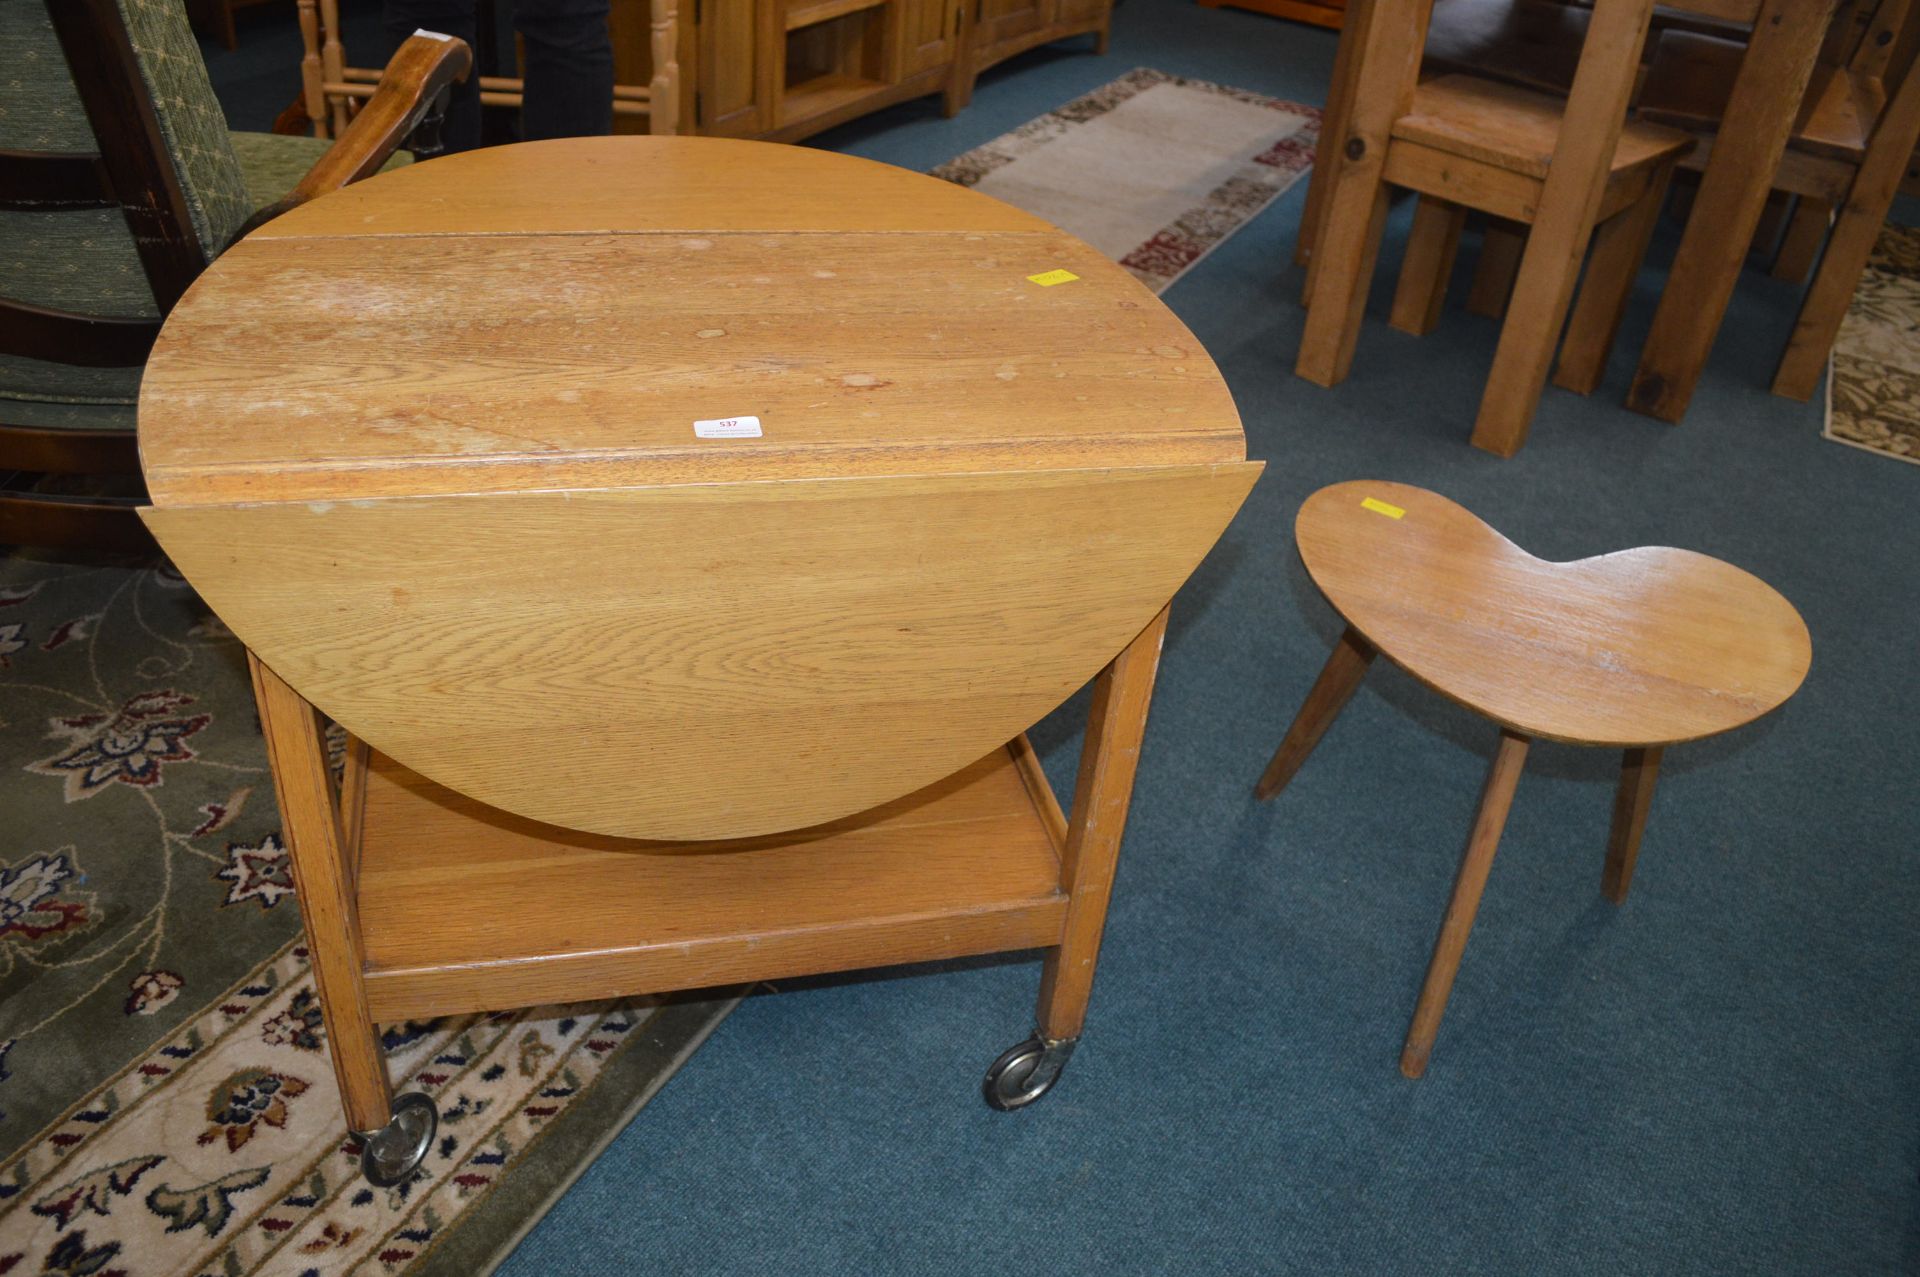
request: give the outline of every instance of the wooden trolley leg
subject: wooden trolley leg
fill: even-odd
[[[1529,747],[1529,738],[1504,730],[1491,765],[1475,821],[1405,1042],[1399,1068],[1406,1077],[1417,1079],[1424,1073],[1477,910]]]
[[[1082,1032],[1168,615],[1166,608],[1097,676],[1061,860],[1061,890],[1069,898],[1062,941],[1046,952],[1033,1036],[1004,1052],[989,1068],[982,1087],[988,1105],[1001,1110],[1020,1109],[1044,1095],[1058,1078]]]
[[[1077,1038],[1083,1025],[1128,810],[1169,611],[1164,610],[1098,675],[1078,772],[1061,871],[1062,888],[1069,898],[1063,942],[1046,954],[1036,1020],[1041,1035],[1054,1040]]]
[[[1628,893],[1664,750],[1656,747],[1626,749],[1615,800],[1602,885],[1604,895],[1615,904],[1623,903]]]
[[[1357,631],[1349,627],[1342,635],[1254,790],[1256,798],[1264,801],[1275,797],[1290,781],[1363,680],[1376,651]]]
[[[1490,218],[1485,226],[1482,245],[1466,304],[1467,313],[1499,320],[1504,314],[1517,276],[1527,237],[1525,228],[1516,223]]]
[[[285,832],[312,969],[348,1125],[356,1133],[379,1130],[392,1118],[392,1095],[378,1035],[369,1012],[364,983],[364,955],[348,851],[340,829],[319,716],[312,705],[249,652],[249,662]]]

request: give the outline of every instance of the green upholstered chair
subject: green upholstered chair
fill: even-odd
[[[458,40],[421,34],[407,41],[350,128],[335,140],[229,132],[188,24],[183,0],[0,0],[0,350],[0,544],[135,550],[150,545],[133,510],[143,496],[134,441],[134,407],[143,363],[167,311],[209,262],[251,226],[293,205],[409,157],[397,148],[436,108],[448,85],[468,72],[470,53]]]

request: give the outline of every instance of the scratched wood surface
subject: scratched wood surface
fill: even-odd
[[[1231,397],[1210,358],[1183,324],[1120,266],[1028,214],[950,183],[834,153],[724,139],[637,137],[528,144],[457,155],[359,184],[275,220],[224,255],[173,313],[142,384],[140,444],[150,490],[159,506],[789,477],[1240,461],[1245,445]],[[693,422],[757,415],[759,439],[696,438]],[[1063,268],[1080,278],[1044,287],[1028,277]]]
[[[1810,664],[1809,632],[1796,610],[1770,586],[1739,568],[1688,550],[1645,546],[1560,564],[1533,557],[1447,498],[1403,484],[1365,481],[1334,485],[1310,496],[1296,520],[1297,541],[1305,566],[1329,601],[1380,652],[1434,689],[1522,734],[1591,745],[1650,746],[1701,738],[1742,725],[1776,708],[1796,691]],[[1363,507],[1369,497],[1405,511],[1399,519]]]

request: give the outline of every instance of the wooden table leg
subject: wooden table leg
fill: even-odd
[[[1582,395],[1592,393],[1604,376],[1610,354],[1660,215],[1674,166],[1669,162],[1651,179],[1645,195],[1597,229],[1588,266],[1562,348],[1553,384]]]
[[[312,705],[249,652],[249,663],[293,872],[300,911],[331,1056],[349,1129],[362,1134],[383,1129],[393,1116],[392,1097],[383,1050],[369,1011],[364,981],[364,958],[349,851],[341,833],[319,715]]]
[[[1664,750],[1658,746],[1626,749],[1615,800],[1602,885],[1603,893],[1615,904],[1623,903],[1628,893]]]
[[[1836,0],[1764,0],[1725,114],[1726,125],[1716,139],[1627,401],[1631,409],[1672,423],[1680,421],[1696,387],[1731,298],[1835,7]]]
[[[1069,898],[1063,941],[1046,954],[1038,1003],[1037,1028],[1050,1041],[1074,1040],[1081,1034],[1089,998],[1168,615],[1165,608],[1097,678],[1077,776],[1061,870],[1062,889]]]
[[[1313,245],[1308,316],[1296,363],[1296,374],[1321,386],[1332,386],[1344,379],[1350,367],[1384,223],[1388,192],[1382,176],[1392,123],[1410,110],[1432,0],[1406,0],[1400,3],[1370,3],[1348,21],[1357,21],[1354,32],[1357,63],[1347,127],[1341,136],[1321,135],[1321,151],[1336,147],[1331,185],[1320,220],[1320,239]]]
[[[1313,248],[1319,237],[1338,153],[1332,140],[1344,137],[1350,112],[1353,71],[1362,32],[1369,19],[1368,11],[1376,0],[1357,0],[1347,11],[1342,27],[1328,91],[1328,101],[1322,115],[1315,161],[1311,171],[1302,221],[1296,239],[1293,259],[1296,265],[1310,266]],[[1302,299],[1310,296],[1311,274],[1309,270],[1307,292]]]
[[[1624,0],[1595,8],[1560,130],[1472,435],[1473,445],[1508,458],[1524,444],[1549,374],[1608,181],[1651,17],[1652,0]]]
[[[1390,317],[1390,326],[1409,335],[1423,336],[1433,331],[1439,322],[1467,213],[1466,207],[1423,194],[1418,202]]]
[[[1526,737],[1504,729],[1489,771],[1475,821],[1405,1042],[1399,1068],[1406,1077],[1417,1079],[1424,1073],[1523,768],[1530,741]]]
[[[1350,626],[1342,635],[1255,788],[1255,798],[1265,801],[1277,795],[1290,781],[1363,680],[1377,650]]]

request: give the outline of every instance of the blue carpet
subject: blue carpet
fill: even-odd
[[[1920,471],[1820,440],[1820,412],[1765,393],[1797,291],[1749,270],[1686,424],[1671,428],[1619,408],[1658,288],[1648,272],[1603,389],[1589,400],[1549,389],[1526,451],[1504,462],[1466,446],[1497,328],[1452,306],[1433,337],[1406,338],[1383,321],[1408,209],[1398,210],[1352,378],[1331,392],[1293,378],[1300,275],[1289,263],[1303,183],[1166,294],[1226,372],[1266,475],[1225,539],[1177,601],[1086,1039],[1053,1095],[1019,1115],[990,1113],[976,1097],[983,1066],[1029,1028],[1038,964],[1003,960],[792,984],[748,1001],[530,1234],[501,1274],[760,1273],[1879,1273],[1920,1271],[1920,824],[1919,555]],[[1299,568],[1289,533],[1294,509],[1317,486],[1352,477],[1394,478],[1444,491],[1538,554],[1563,559],[1649,542],[1699,549],[1757,572],[1802,608],[1816,648],[1804,691],[1769,721],[1669,755],[1630,901],[1616,910],[1598,892],[1616,756],[1551,745],[1535,747],[1426,1080],[1407,1082],[1394,1064],[1496,733],[1385,668],[1376,672],[1282,799],[1255,806],[1248,791],[1339,630]],[[972,107],[951,121],[922,101],[838,130],[818,143],[924,170],[1141,64],[1309,102],[1322,100],[1335,42],[1327,32],[1173,0],[1125,0],[1107,59],[1072,41],[984,77]],[[1035,731],[1057,788],[1070,788],[1084,704],[1079,697]]]

